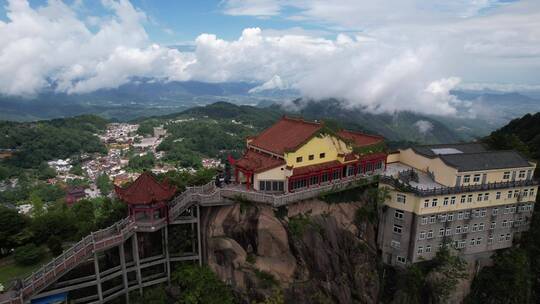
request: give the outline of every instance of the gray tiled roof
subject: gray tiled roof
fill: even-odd
[[[438,157],[444,162],[450,166],[456,168],[459,172],[497,169],[512,168],[527,167],[531,166],[527,159],[523,155],[516,151],[485,151],[487,152],[438,155]]]
[[[487,151],[486,147],[480,143],[460,143],[456,144],[448,144],[428,145],[416,146],[411,148],[417,153],[431,158],[438,156],[438,154],[433,151],[433,149],[453,149],[461,151],[463,153],[478,153]],[[444,154],[447,155],[449,154]]]

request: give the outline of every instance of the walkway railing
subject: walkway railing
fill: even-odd
[[[95,252],[122,243],[129,238],[134,231],[135,223],[129,218],[125,218],[107,228],[94,232],[77,243],[50,262],[43,266],[27,278],[22,281],[22,286],[16,291],[11,291],[4,294],[0,295],[0,304],[22,304],[43,289],[56,281],[63,275],[82,262],[87,260],[90,255]]]

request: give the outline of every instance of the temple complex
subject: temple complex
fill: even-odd
[[[286,193],[319,186],[348,177],[360,175],[371,175],[378,171],[384,170],[386,163],[386,155],[383,137],[346,130],[332,130],[322,122],[309,122],[302,119],[292,118],[283,116],[279,121],[256,136],[247,138],[245,153],[241,158],[233,162],[235,169],[235,180],[239,183],[244,184],[246,188],[263,192],[280,193]]]

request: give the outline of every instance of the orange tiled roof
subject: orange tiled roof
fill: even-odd
[[[132,184],[125,188],[115,186],[115,191],[119,198],[129,204],[150,204],[156,202],[166,201],[172,198],[176,191],[176,187],[172,186],[167,182],[158,182],[150,172],[145,172],[138,177]]]
[[[269,156],[269,155],[253,151],[254,150],[247,150],[243,157],[236,161],[235,165],[243,169],[255,172],[259,172],[274,168],[285,164],[284,160]]]
[[[249,144],[263,150],[281,155],[288,151],[294,150],[311,138],[323,126],[319,123],[313,122],[308,122],[301,119],[297,119],[286,117],[285,116],[270,127],[265,130],[253,139]]]
[[[354,131],[342,130],[338,132],[338,135],[346,139],[352,140],[357,146],[365,146],[375,144],[383,141],[383,137],[374,135],[370,135]]]

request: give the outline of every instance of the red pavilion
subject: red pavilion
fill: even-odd
[[[128,204],[129,211],[129,215],[133,217],[137,222],[155,222],[167,218],[168,212],[167,202],[176,194],[176,187],[172,186],[166,181],[160,182],[149,172],[144,172],[130,185],[124,188],[115,185],[115,192],[120,199]]]

